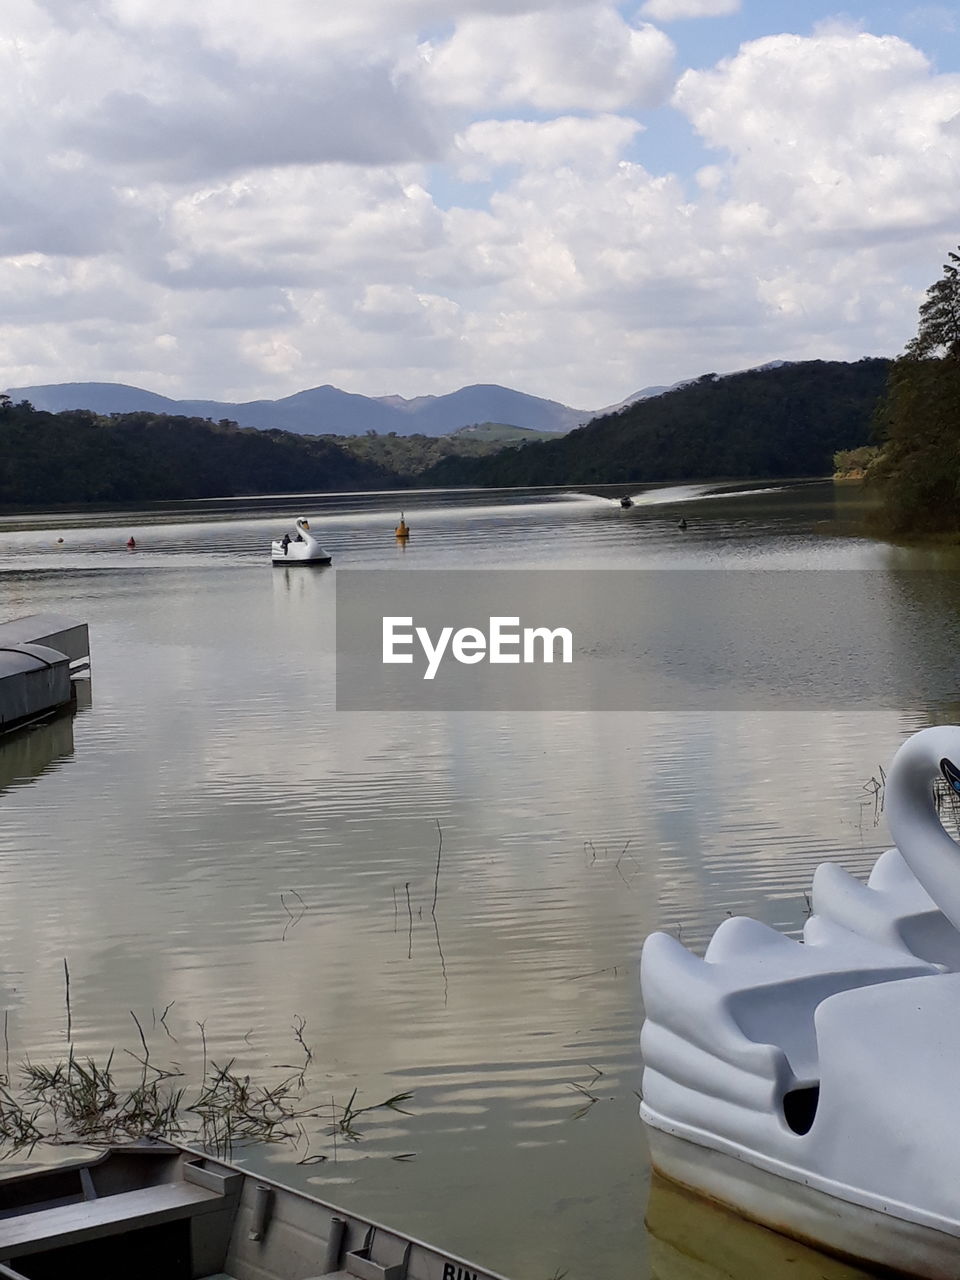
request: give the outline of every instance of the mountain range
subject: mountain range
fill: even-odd
[[[885,393],[891,361],[869,357],[856,362],[786,362],[729,375],[708,374],[666,392],[638,397],[625,407],[564,435],[479,457],[450,456],[437,462],[418,478],[422,484],[436,486],[490,486],[640,484],[721,478],[823,476],[832,475],[834,454],[870,443],[877,405]]]
[[[444,396],[426,396],[407,399],[398,396],[372,397],[348,393],[330,385],[305,390],[281,399],[237,403],[208,400],[176,400],[150,391],[118,383],[80,382],[8,388],[7,393],[15,403],[27,399],[35,408],[55,413],[75,409],[88,409],[101,415],[139,411],[234,421],[240,426],[282,430],[308,435],[359,435],[371,430],[384,434],[441,436],[469,424],[496,422],[561,434],[591,419],[595,414],[496,385],[467,386]]]
[[[890,361],[873,358],[854,363],[810,361],[723,375],[711,373],[678,387],[638,394],[626,407],[567,432],[541,432],[491,421],[438,436],[365,433],[340,436],[242,428],[231,420],[157,412],[155,407],[105,415],[82,409],[52,411],[35,408],[28,398],[0,397],[0,505],[19,507],[62,504],[160,501],[270,494],[451,487],[555,485],[586,487],[718,479],[826,476],[833,473],[835,455],[870,443],[887,390]]]
[[[329,384],[307,390],[276,400],[259,400],[239,403],[210,400],[178,400],[122,383],[79,382],[7,388],[6,394],[16,403],[26,399],[38,410],[56,413],[83,408],[101,415],[145,411],[160,414],[230,420],[245,428],[279,429],[299,434],[352,436],[372,431],[383,434],[442,436],[472,424],[497,423],[563,434],[599,416],[614,413],[634,403],[688,385],[689,380],[666,386],[650,386],[616,404],[585,411],[494,384],[471,385],[442,396],[424,396],[408,399],[398,396],[371,397],[345,392]],[[776,368],[783,362],[774,361],[760,368]]]

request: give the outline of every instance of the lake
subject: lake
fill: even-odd
[[[959,716],[956,662],[960,629],[955,550],[905,550],[849,535],[862,498],[857,487],[810,483],[649,488],[627,512],[609,498],[553,490],[286,497],[0,518],[0,620],[36,612],[63,612],[90,623],[93,680],[79,712],[0,744],[0,959],[7,1061],[53,1061],[67,1052],[64,960],[69,964],[71,1034],[78,1054],[140,1049],[135,1013],[155,1057],[197,1075],[204,1053],[273,1082],[304,1062],[313,1099],[363,1107],[409,1091],[408,1113],[375,1109],[358,1118],[356,1142],[314,1126],[301,1144],[246,1151],[244,1161],[518,1280],[701,1277],[728,1246],[724,1275],[771,1275],[770,1248],[783,1248],[801,1277],[800,1249],[758,1230],[714,1221],[662,1191],[643,1226],[650,1180],[639,1108],[639,952],[648,932],[666,928],[697,949],[728,914],[750,914],[794,935],[803,925],[814,866],[827,858],[863,875],[887,840],[872,784],[908,732]],[[335,572],[339,569],[542,570],[804,571],[818,642],[789,640],[782,708],[746,697],[643,708],[625,691],[622,710],[337,712],[335,682]],[[334,559],[335,570],[270,567],[269,546],[302,510]],[[734,641],[763,658],[771,621],[755,601]],[[709,628],[692,591],[676,624],[676,645]],[[818,605],[817,575],[851,584],[842,609]],[[607,628],[613,647],[644,622],[629,610]],[[405,548],[392,537],[401,508],[413,533]],[[810,1275],[859,1273],[816,1260]],[[670,618],[658,617],[662,643],[672,646]]]

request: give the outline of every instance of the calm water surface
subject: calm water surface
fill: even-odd
[[[135,1011],[157,1056],[196,1072],[202,1062],[201,1023],[211,1055],[272,1082],[302,1058],[292,1027],[303,1019],[313,1096],[369,1104],[411,1090],[410,1115],[375,1110],[361,1119],[362,1140],[335,1146],[320,1127],[306,1146],[247,1152],[247,1162],[520,1280],[705,1277],[713,1255],[725,1276],[769,1275],[771,1247],[803,1276],[798,1250],[760,1231],[698,1219],[696,1206],[655,1195],[644,1227],[650,1177],[638,1110],[639,950],[648,931],[666,927],[697,948],[728,914],[748,913],[789,932],[801,928],[813,867],[826,858],[864,874],[887,838],[867,785],[907,732],[959,714],[955,671],[942,672],[942,698],[866,710],[853,702],[804,710],[715,712],[343,714],[334,710],[334,571],[270,568],[268,546],[303,509],[340,567],[844,569],[887,569],[960,567],[949,552],[906,552],[844,535],[854,490],[811,484],[709,497],[699,485],[643,493],[629,512],[603,498],[549,491],[283,498],[0,520],[0,619],[53,610],[88,620],[94,657],[89,707],[0,746],[0,976],[11,1060],[53,1058],[65,1052],[64,957],[70,962],[73,1042],[85,1054],[136,1047]],[[905,646],[903,610],[881,612],[893,651]],[[924,597],[912,607],[944,611],[937,625],[960,632],[953,604]],[[401,505],[414,533],[405,551],[392,538]],[[858,668],[854,649],[836,653],[833,675]],[[439,823],[444,833],[436,915],[432,914]],[[816,1258],[810,1274],[855,1275]]]

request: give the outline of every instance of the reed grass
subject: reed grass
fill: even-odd
[[[198,1022],[202,1048],[202,1076],[192,1086],[178,1065],[155,1061],[140,1019],[131,1011],[140,1046],[122,1053],[138,1065],[134,1074],[118,1065],[114,1050],[103,1061],[78,1053],[71,1042],[65,1057],[51,1064],[25,1061],[14,1075],[0,1076],[0,1160],[33,1149],[39,1144],[112,1145],[143,1137],[180,1140],[225,1158],[241,1145],[288,1142],[310,1148],[309,1123],[333,1141],[334,1160],[338,1136],[354,1144],[364,1137],[359,1119],[378,1109],[398,1110],[413,1094],[404,1091],[375,1104],[357,1106],[358,1088],[343,1105],[334,1099],[319,1105],[311,1101],[305,1075],[315,1056],[305,1038],[306,1020],[297,1015],[293,1024],[294,1038],[304,1055],[301,1064],[276,1064],[287,1072],[274,1082],[256,1080],[239,1068],[235,1057],[218,1064],[209,1054],[205,1026]],[[305,1158],[310,1163],[328,1159],[326,1153]],[[161,1022],[167,1035],[173,1038],[163,1018]]]

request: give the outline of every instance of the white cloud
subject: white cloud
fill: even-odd
[[[15,38],[0,41],[0,107],[6,115],[0,154],[24,146],[14,123],[19,120],[37,144],[29,149],[33,162],[75,156],[119,172],[127,182],[152,178],[189,182],[263,165],[340,162],[381,165],[413,159],[439,159],[454,130],[427,103],[403,66],[416,66],[416,40],[382,41],[360,48],[305,33],[299,44],[284,48],[270,34],[294,28],[274,20],[274,5],[248,26],[226,22],[222,31],[244,36],[239,40],[219,39],[197,19],[210,13],[205,5],[190,4],[193,22],[164,6],[149,6],[134,25],[137,6],[130,0],[83,8],[84,23],[78,27],[77,9],[47,0],[44,7],[26,0],[12,0],[19,7]],[[291,0],[278,0],[277,9],[294,7]]]
[[[173,92],[152,95],[139,91],[112,91],[84,118],[63,125],[61,140],[109,166],[156,178],[195,182],[215,174],[271,165],[349,162],[372,165],[419,159],[440,159],[444,143],[425,110],[385,66],[314,67],[302,75],[280,67],[268,68],[258,80],[242,75],[236,65],[209,69],[204,79],[183,76]],[[360,105],[351,112],[347,106],[355,98]]]
[[[462,106],[490,107],[529,104],[541,110],[614,110],[628,105],[653,106],[664,100],[673,82],[674,47],[666,35],[650,25],[630,26],[610,3],[584,3],[567,12],[554,10],[509,17],[472,17],[461,22],[448,40],[428,43],[422,47],[424,87],[435,101]]]
[[[708,71],[687,71],[680,79],[673,100],[711,146],[726,154],[733,199],[762,205],[772,227],[783,235],[834,237],[867,232],[881,236],[948,226],[956,217],[956,193],[960,179],[960,75],[935,75],[921,53],[900,39],[832,29],[808,38],[790,35],[768,37],[743,46],[737,56]]]
[[[738,12],[741,7],[741,0],[646,0],[640,10],[642,15],[656,21],[670,22],[675,20],[705,17],[723,16]]]
[[[461,331],[461,309],[449,298],[420,291],[409,285],[392,286],[378,284],[367,286],[354,305],[353,313],[360,320],[365,331],[393,333],[398,326],[402,326],[407,340],[414,336],[445,339],[458,337]]]
[[[540,170],[572,165],[582,171],[590,166],[605,169],[618,159],[643,127],[635,120],[613,115],[601,115],[591,118],[565,116],[544,122],[514,120],[474,122],[457,140],[457,159],[460,176],[468,181],[486,180],[500,167],[513,166],[522,169]]]
[[[6,181],[0,199],[0,362],[11,385],[81,379],[122,380],[176,395],[250,399],[329,381],[366,394],[443,392],[468,382],[501,382],[588,408],[614,401],[643,385],[780,358],[850,357],[899,350],[913,329],[918,298],[956,238],[956,192],[960,187],[960,76],[937,74],[916,47],[834,23],[806,36],[775,35],[748,43],[711,69],[684,73],[673,94],[675,49],[664,32],[633,22],[610,0],[364,0],[337,7],[309,0],[169,0],[161,6],[147,0],[7,0],[16,39],[0,39],[0,161]],[[682,169],[684,131],[705,143]]]
[[[279,54],[300,54],[305,48],[334,43],[342,48],[368,48],[435,27],[445,28],[475,16],[505,18],[534,13],[559,13],[583,7],[585,0],[352,0],[348,5],[323,0],[275,0],[267,7],[259,0],[173,0],[157,5],[154,0],[97,0],[101,8],[108,8],[116,22],[136,30],[193,29],[208,47],[226,50],[254,60]],[[46,0],[68,9],[73,0]]]

